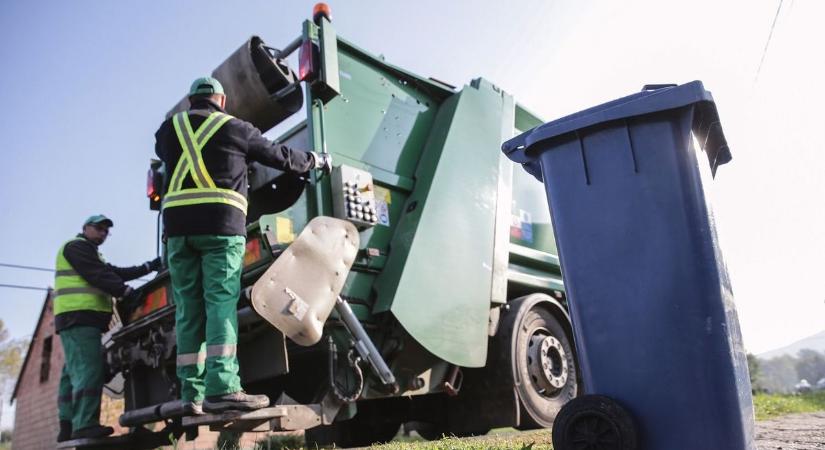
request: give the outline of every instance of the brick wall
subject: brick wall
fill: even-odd
[[[36,326],[26,363],[23,368],[17,388],[16,409],[12,446],[13,450],[27,450],[54,449],[59,428],[57,414],[57,392],[64,359],[63,349],[58,335],[54,334],[54,319],[52,297],[48,296],[40,320]],[[123,409],[123,402],[103,396],[101,422],[114,427],[118,433],[123,431],[116,422]],[[44,346],[51,337],[51,353],[49,358],[44,358]],[[49,366],[47,371],[43,370],[44,361]]]
[[[12,448],[16,450],[54,449],[58,429],[57,412],[56,408],[57,390],[64,357],[59,338],[54,332],[54,318],[52,308],[52,300],[48,296],[41,319],[36,328],[29,350],[30,354],[22,371],[17,389],[15,422],[13,434]],[[41,368],[43,361],[44,342],[51,336],[51,357],[48,361],[49,367],[45,380],[41,382]]]

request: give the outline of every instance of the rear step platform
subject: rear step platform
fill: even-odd
[[[267,426],[266,431],[269,431],[269,422],[273,419],[280,418],[285,416],[290,412],[286,406],[272,406],[274,407],[260,409],[253,411],[229,411],[213,414],[203,414],[195,416],[183,417],[183,427],[192,427],[204,425],[209,425],[209,428],[214,431],[225,430],[252,431],[263,425]]]
[[[249,412],[237,411],[229,411],[221,413],[183,417],[182,422],[183,427],[209,426],[211,431],[222,431],[226,430],[239,431],[283,431],[307,428],[321,424],[320,405],[279,405]]]

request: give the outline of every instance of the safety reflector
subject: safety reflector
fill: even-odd
[[[261,240],[256,238],[251,240],[247,241],[243,261],[243,267],[245,268],[251,265],[256,263],[262,259],[262,245]]]
[[[165,285],[150,292],[143,301],[142,305],[133,312],[130,321],[133,321],[142,317],[144,317],[153,312],[167,305],[168,305],[168,297],[167,292],[168,286]]]

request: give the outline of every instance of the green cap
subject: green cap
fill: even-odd
[[[113,224],[113,221],[102,214],[93,215],[86,219],[83,225],[96,224],[105,224],[112,228]]]
[[[204,94],[224,94],[223,88],[220,82],[215,78],[207,76],[208,77],[200,77],[193,82],[190,89],[189,96]]]

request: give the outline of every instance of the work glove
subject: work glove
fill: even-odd
[[[130,317],[132,312],[139,306],[139,302],[141,298],[139,291],[135,290],[129,285],[117,303],[118,311],[123,319]]]
[[[330,153],[321,153],[311,152],[315,164],[313,169],[320,170],[323,172],[330,173],[332,168],[332,159]]]
[[[143,265],[147,270],[148,272],[157,271],[161,270],[163,267],[162,261],[160,257],[158,257],[153,260],[145,262]]]

